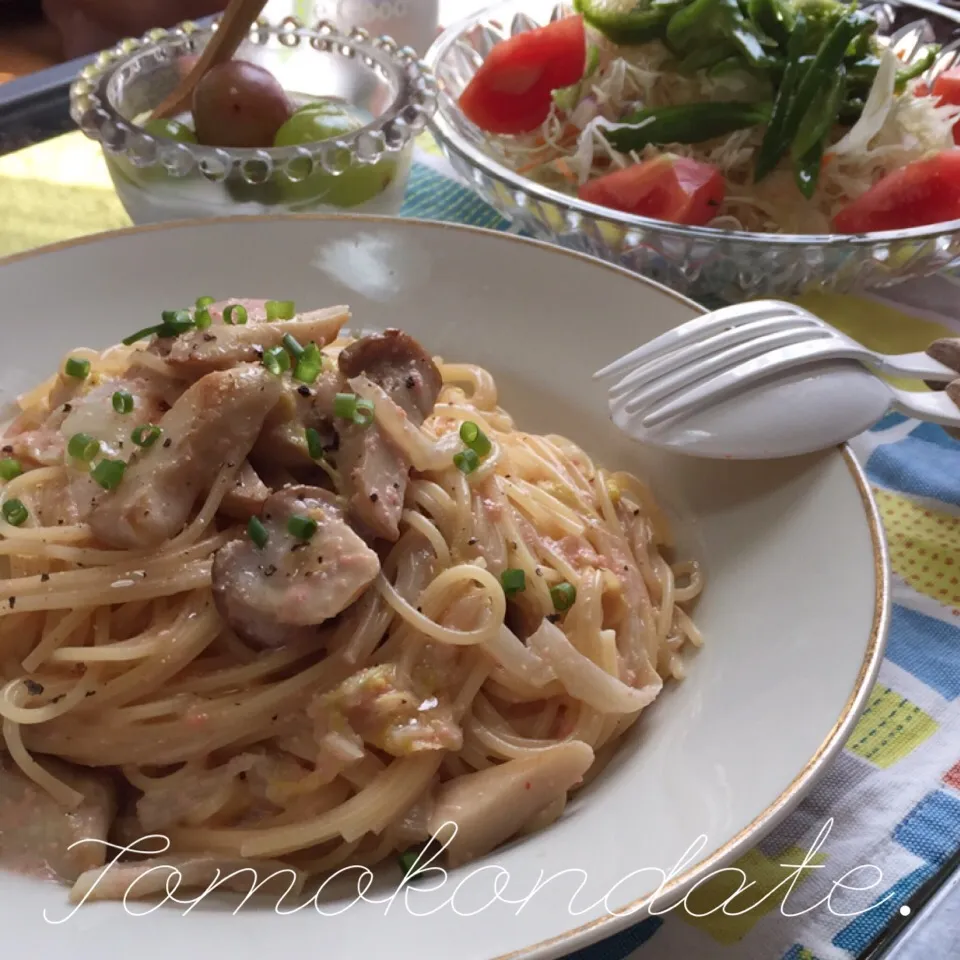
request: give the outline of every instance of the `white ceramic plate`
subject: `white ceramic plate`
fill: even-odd
[[[558,957],[643,918],[623,915],[658,887],[657,867],[669,872],[702,833],[703,850],[667,887],[677,891],[746,850],[797,803],[850,732],[879,666],[887,622],[888,592],[885,551],[878,517],[862,474],[845,449],[791,461],[748,463],[706,462],[640,449],[610,424],[602,385],[591,382],[591,372],[640,342],[694,316],[698,308],[673,293],[599,262],[516,238],[436,224],[372,219],[279,218],[201,222],[117,233],[7,260],[0,267],[7,346],[0,364],[5,399],[45,377],[72,346],[102,347],[198,295],[292,298],[303,306],[350,302],[358,327],[403,327],[438,355],[481,363],[497,377],[502,401],[524,429],[567,434],[602,463],[647,475],[678,520],[681,543],[699,553],[706,567],[706,590],[695,615],[707,640],[683,684],[671,685],[645,714],[604,776],[579,795],[558,824],[457,873],[432,894],[417,887],[389,902],[389,884],[366,893],[387,903],[338,901],[283,917],[249,905],[236,915],[208,901],[188,913],[171,905],[134,918],[116,904],[86,905],[64,923],[69,913],[65,889],[0,874],[4,942],[29,943],[36,956],[88,960],[193,958],[221,950],[238,960],[307,952],[329,958],[395,957],[428,960]]]

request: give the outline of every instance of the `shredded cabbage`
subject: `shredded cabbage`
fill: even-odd
[[[716,165],[726,177],[727,195],[710,225],[725,229],[781,233],[830,233],[832,218],[840,209],[889,173],[928,154],[954,146],[952,127],[960,118],[960,107],[938,106],[936,98],[918,93],[918,80],[899,93],[894,90],[899,60],[891,50],[883,50],[879,69],[861,116],[850,130],[837,126],[814,197],[807,201],[796,186],[788,158],[760,183],[754,183],[754,161],[765,132],[759,126],[701,143],[649,146],[639,153],[623,154],[611,148],[602,131],[616,128],[624,116],[637,109],[706,101],[765,99],[772,93],[766,82],[744,71],[711,78],[704,70],[688,76],[677,71],[671,52],[658,41],[634,47],[619,47],[594,31],[589,38],[600,53],[595,73],[581,81],[578,102],[567,112],[555,108],[538,132],[518,137],[489,137],[489,143],[506,164],[548,186],[573,194],[588,179],[667,152]]]

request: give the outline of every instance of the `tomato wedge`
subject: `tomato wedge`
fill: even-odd
[[[848,234],[893,230],[927,225],[960,218],[960,149],[950,149],[942,152],[928,159],[914,162],[889,174],[834,216],[833,226],[836,232]]]
[[[628,213],[685,225],[705,225],[713,218],[725,195],[725,182],[721,171],[715,166],[685,158],[667,154],[650,160],[610,173],[581,185],[578,196],[582,200]]]
[[[541,28],[524,32],[496,45],[460,96],[459,104],[466,117],[487,133],[517,134],[536,130],[546,119],[550,111],[552,91],[575,83],[581,79],[586,67],[586,36],[582,16],[569,16]]]
[[[952,68],[941,73],[935,79],[930,93],[939,98],[939,105],[949,105],[960,106],[960,68]],[[960,120],[953,127],[954,142],[960,145]]]

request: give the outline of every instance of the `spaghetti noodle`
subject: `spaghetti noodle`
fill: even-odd
[[[369,400],[378,430],[409,473],[395,541],[377,538],[349,516],[336,450],[310,475],[326,477],[332,500],[374,549],[378,571],[359,598],[308,636],[266,647],[248,643],[224,616],[213,593],[217,556],[228,544],[247,541],[246,524],[224,507],[238,477],[238,462],[216,463],[216,478],[196,501],[186,523],[158,546],[118,548],[99,538],[72,490],[96,465],[71,457],[56,431],[66,386],[73,411],[148,370],[165,377],[161,350],[138,343],[99,351],[72,351],[92,365],[82,384],[55,377],[20,399],[21,414],[5,436],[23,471],[3,486],[0,552],[0,712],[6,749],[22,773],[54,797],[66,813],[84,801],[81,791],[45,766],[46,756],[119,774],[127,785],[113,830],[125,838],[159,831],[170,838],[172,853],[286,862],[308,874],[351,862],[371,863],[422,842],[456,810],[465,840],[447,851],[454,862],[478,855],[521,831],[542,827],[561,815],[571,791],[592,777],[669,677],[683,678],[683,648],[702,641],[688,611],[703,585],[696,561],[672,562],[669,526],[641,479],[595,465],[583,450],[562,436],[525,434],[499,404],[494,378],[479,366],[435,360],[441,383],[434,409],[418,427],[373,380],[357,384],[357,398]],[[159,444],[129,454],[121,487],[96,494],[94,512],[132,481],[131,460],[172,455]],[[511,803],[511,765],[530,771],[535,795],[526,805]],[[506,802],[472,810],[471,777],[480,777]],[[339,334],[322,347],[323,369],[332,368],[353,339]],[[292,466],[265,481],[269,493],[303,479]],[[124,446],[117,431],[90,429],[102,452]],[[172,394],[175,412],[187,385],[173,378]],[[26,510],[25,521],[8,507],[17,502]],[[285,371],[288,389],[305,392]],[[136,408],[122,434],[136,425]]]

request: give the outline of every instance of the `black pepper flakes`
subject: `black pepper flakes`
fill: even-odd
[[[15,606],[16,602],[16,597],[14,596],[10,596],[8,601],[10,609],[13,610]]]
[[[375,503],[379,500],[379,495],[375,492],[374,492],[369,495],[369,498],[370,502]]]
[[[300,396],[308,398],[312,396],[312,394],[308,386],[304,385],[301,385],[296,389]]]
[[[274,575],[277,571],[277,566],[273,564],[269,564],[260,568],[265,577],[270,577]]]
[[[535,570],[535,574],[540,577],[542,577],[543,573],[542,568],[536,566]]]
[[[86,692],[85,696],[87,697],[91,697],[95,695],[97,691],[91,690]]]
[[[71,412],[72,408],[72,404],[66,402],[63,406],[63,412],[67,413]]]
[[[172,444],[172,439],[168,437],[164,440],[162,444],[164,448],[169,448]]]
[[[25,679],[25,686],[29,694],[33,696],[38,696],[42,694],[44,690],[43,685],[31,679]]]
[[[414,389],[416,385],[416,380],[415,375],[411,374],[406,377],[405,384],[408,389]]]
[[[212,334],[208,333],[203,333],[203,340],[206,342],[212,342],[216,340],[216,336]]]
[[[478,538],[476,537],[471,537],[468,541],[468,546],[473,546],[477,544],[478,542]]]
[[[59,694],[53,698],[51,702],[55,704],[59,702],[64,699],[65,694]]]
[[[40,581],[43,583],[49,581],[50,577],[49,573],[42,573],[40,576]]]

